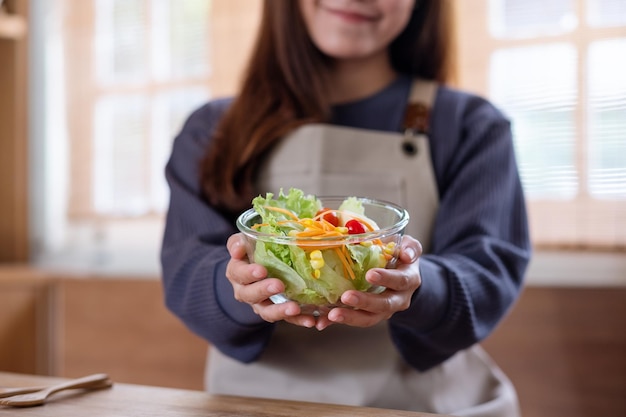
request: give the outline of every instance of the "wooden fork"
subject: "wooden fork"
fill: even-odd
[[[112,382],[107,374],[95,374],[84,377],[71,380],[65,382],[40,389],[38,391],[15,395],[0,400],[0,405],[5,406],[26,407],[40,405],[44,404],[48,397],[58,392],[70,389],[98,389],[107,388],[112,386]],[[30,388],[24,388],[27,390]]]

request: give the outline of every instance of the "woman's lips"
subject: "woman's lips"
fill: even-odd
[[[378,16],[366,14],[358,12],[346,10],[327,8],[327,12],[345,21],[352,23],[359,23],[372,22],[377,20]]]

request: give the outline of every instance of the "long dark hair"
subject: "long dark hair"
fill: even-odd
[[[327,93],[327,81],[329,67],[332,61],[317,49],[310,38],[299,10],[299,2],[292,0],[265,0],[262,18],[253,53],[248,63],[240,91],[221,121],[216,130],[201,166],[201,179],[204,196],[211,205],[231,217],[249,206],[254,193],[254,178],[260,163],[276,143],[288,133],[303,124],[328,121],[330,106]],[[407,27],[390,45],[391,64],[397,72],[445,83],[448,77],[448,58],[450,43],[450,17],[446,0],[417,0]]]

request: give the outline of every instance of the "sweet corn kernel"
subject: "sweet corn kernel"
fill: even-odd
[[[302,219],[301,222],[306,228],[311,228],[318,229],[320,228],[319,223],[311,219]]]
[[[383,249],[385,253],[390,254],[394,254],[396,246],[396,243],[394,242],[388,242],[384,247]]]
[[[320,250],[315,250],[311,252],[309,256],[311,265],[314,270],[318,270],[322,268],[323,267],[325,263],[323,257],[323,256]]]
[[[324,265],[324,261],[322,260],[311,260],[311,265],[314,269],[318,270],[321,269]]]

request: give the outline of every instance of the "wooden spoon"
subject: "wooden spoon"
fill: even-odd
[[[0,405],[8,406],[25,407],[40,405],[44,404],[48,397],[55,393],[65,390],[72,389],[98,389],[111,387],[112,383],[107,374],[94,374],[88,376],[68,381],[41,389],[37,391],[14,396],[0,400]]]
[[[9,388],[0,388],[0,399],[17,395],[30,393],[42,390],[48,387],[45,386],[41,386],[37,387],[31,387]]]

